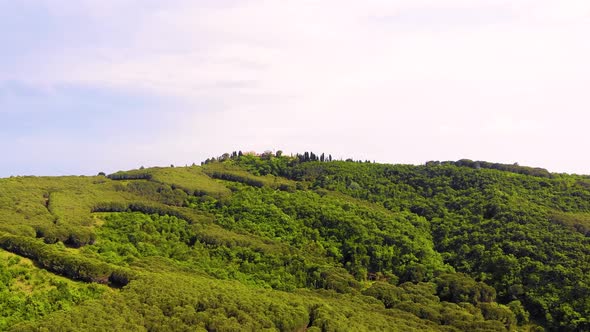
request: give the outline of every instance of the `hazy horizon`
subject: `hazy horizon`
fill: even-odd
[[[15,175],[90,175],[145,166],[189,165],[226,152],[277,150],[293,153],[308,151],[331,153],[335,158],[350,158],[387,163],[422,164],[427,161],[468,159],[540,167],[556,172],[590,174],[590,155],[585,153],[590,105],[588,90],[590,83],[590,1],[477,0],[353,1],[182,0],[160,1],[36,0],[0,1],[0,148],[5,154],[0,163],[0,178]]]
[[[198,161],[193,161],[176,164],[162,164],[144,165],[144,164],[132,166],[125,168],[118,168],[114,167],[102,169],[97,166],[95,173],[61,173],[58,171],[51,174],[20,174],[0,175],[0,178],[16,177],[39,176],[94,176],[99,173],[103,173],[107,175],[115,173],[119,171],[126,171],[145,168],[170,167],[180,167],[203,166],[200,164],[206,160],[200,160]],[[397,165],[402,164],[419,166],[424,165],[428,162],[455,162],[465,158],[460,158],[456,160],[427,160],[421,163],[401,163],[357,158],[353,158],[349,156],[345,156],[333,155],[327,152],[317,152],[319,154],[324,153],[326,156],[331,155],[334,161],[345,161],[351,159],[355,162],[364,162],[368,161],[372,163]],[[272,151],[274,155],[279,150],[283,152],[282,156],[296,156],[297,153],[303,154],[305,151],[290,152],[286,152],[280,149],[275,150],[258,151],[248,150],[234,150],[223,153],[228,153],[240,151],[250,153],[254,152],[259,155],[265,152]],[[515,162],[504,162],[481,160],[472,160],[475,161],[490,162],[510,165],[515,164],[521,166],[537,168],[545,168],[537,165],[526,165]],[[559,174],[566,174],[589,175],[590,174],[578,173],[559,172],[548,169],[549,172]],[[220,155],[210,156],[206,157],[205,159],[221,157],[221,153]],[[316,152],[318,151],[307,151],[308,152]]]

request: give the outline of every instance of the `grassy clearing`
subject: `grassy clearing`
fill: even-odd
[[[252,174],[241,168],[230,164],[220,163],[209,163],[202,167],[204,172],[213,178],[230,181],[243,183],[255,187],[266,187],[288,191],[295,191],[297,182],[285,178],[272,175],[257,176]]]
[[[218,198],[228,196],[232,193],[227,187],[211,178],[203,172],[202,168],[197,166],[193,166],[191,167],[161,168],[156,168],[151,171],[153,175],[153,180],[159,182],[168,184],[174,187],[182,189],[192,194],[200,195],[205,194]]]
[[[557,224],[567,227],[584,235],[589,236],[590,234],[590,213],[567,213],[555,211],[550,214],[550,221]]]

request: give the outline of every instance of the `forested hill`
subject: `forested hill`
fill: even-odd
[[[148,168],[89,177],[12,177],[0,181],[0,331],[456,331],[590,331],[590,177],[550,173],[542,169],[477,161],[431,162],[418,166],[332,160],[331,155],[307,153],[293,157],[270,153],[259,155],[237,152],[206,160],[201,166]]]

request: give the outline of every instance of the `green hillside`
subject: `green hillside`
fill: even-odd
[[[492,331],[590,331],[590,177],[549,173],[544,169],[466,160],[454,162],[429,162],[422,166],[394,165],[332,160],[331,156],[308,153],[292,157],[266,153],[259,156],[234,153],[207,160],[202,166],[139,169],[89,177],[15,177],[0,179],[0,331]]]

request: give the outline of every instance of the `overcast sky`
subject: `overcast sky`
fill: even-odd
[[[586,0],[353,0],[0,0],[0,176],[23,175],[92,174],[155,165],[184,165],[235,150],[282,150],[288,153],[308,151],[331,153],[335,157],[375,160],[379,162],[420,164],[430,160],[454,160],[465,158],[543,167],[552,171],[590,174],[590,1]]]

